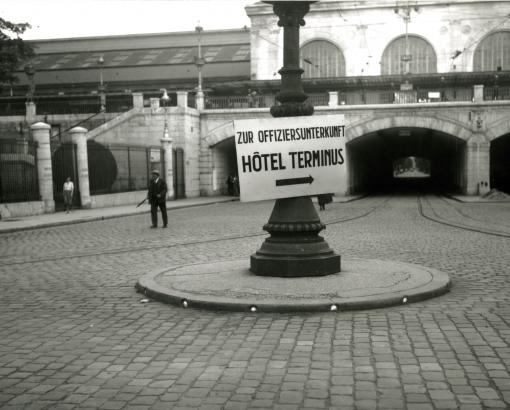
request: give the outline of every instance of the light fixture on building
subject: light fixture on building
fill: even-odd
[[[163,90],[163,95],[161,98],[162,102],[163,100],[164,114],[164,129],[163,138],[167,139],[169,138],[169,134],[167,116],[168,105],[169,103],[170,97],[169,97],[166,89],[161,89],[162,92]]]

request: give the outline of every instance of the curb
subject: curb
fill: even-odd
[[[151,212],[148,210],[144,211],[136,211],[119,214],[108,215],[88,216],[81,217],[78,219],[63,221],[43,223],[35,225],[23,227],[0,229],[0,235],[15,232],[40,229],[54,227],[98,221],[145,214]],[[167,212],[171,212],[173,210],[203,206],[238,201],[238,199],[227,199],[224,200],[201,203],[174,206],[170,208],[167,208]]]
[[[317,298],[311,298],[304,300],[298,304],[286,302],[284,296],[278,302],[249,299],[242,301],[225,296],[221,297],[195,294],[168,288],[157,283],[156,277],[168,271],[168,267],[157,271],[146,274],[140,278],[135,285],[137,292],[157,301],[185,308],[192,308],[216,311],[245,312],[268,312],[287,313],[296,312],[303,313],[308,312],[347,311],[361,310],[401,306],[422,301],[442,295],[450,291],[452,284],[450,278],[442,272],[434,270],[436,275],[430,284],[419,288],[397,290],[379,296],[375,295],[370,298],[363,296],[354,297],[343,301],[341,297],[332,296]]]

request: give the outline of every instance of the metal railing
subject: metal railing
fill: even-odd
[[[510,86],[492,86],[490,87],[484,87],[484,100],[510,100]]]
[[[34,141],[20,140],[0,140],[0,203],[32,201],[40,199],[38,181],[36,149],[37,145]]]
[[[100,99],[99,95],[87,95],[75,96],[72,95],[68,96],[36,96],[34,100],[37,115],[82,114],[90,114],[100,112],[101,108]],[[18,97],[0,97],[0,116],[9,116],[20,115],[24,116],[26,113],[26,99]],[[106,95],[106,100],[105,111],[108,113],[120,113],[130,110],[133,106],[133,100],[131,94],[122,94],[118,95],[115,94],[111,95]]]
[[[276,104],[275,95],[240,96],[216,96],[206,95],[205,100],[205,109],[227,109],[250,108],[268,108]]]

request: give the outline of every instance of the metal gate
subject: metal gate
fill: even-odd
[[[174,195],[175,199],[185,198],[185,185],[184,162],[184,151],[182,148],[178,148],[173,151],[173,175]]]
[[[80,200],[78,176],[76,145],[71,143],[63,143],[56,146],[52,154],[52,164],[53,182],[55,206],[56,210],[64,210],[63,191],[63,185],[67,177],[71,178],[75,188],[74,191],[73,206],[77,207],[81,206]]]

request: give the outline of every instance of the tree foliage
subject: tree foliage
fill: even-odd
[[[19,80],[13,73],[19,68],[22,63],[34,55],[33,47],[20,37],[27,29],[31,27],[28,23],[12,23],[0,17],[0,84],[12,84]]]

